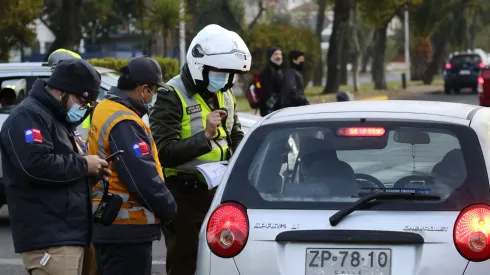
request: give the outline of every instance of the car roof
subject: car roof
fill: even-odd
[[[14,71],[19,72],[26,71],[26,72],[35,70],[36,71],[50,71],[51,67],[46,64],[48,63],[38,62],[26,62],[22,63],[0,63],[0,71]],[[94,66],[94,67],[100,74],[111,72],[117,73],[117,72],[111,69],[106,68],[102,67]]]
[[[394,115],[398,119],[417,119],[421,117],[430,117],[430,120],[440,121],[465,120],[464,125],[471,119],[475,112],[482,107],[474,105],[448,102],[405,100],[382,100],[380,101],[354,101],[317,104],[299,107],[282,109],[270,115],[264,122],[268,120],[293,121],[298,117],[297,121],[302,120],[306,117],[328,118],[334,116],[349,117],[348,113],[353,116],[359,113],[376,115],[376,117],[392,118]]]

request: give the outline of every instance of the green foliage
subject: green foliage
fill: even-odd
[[[34,41],[36,33],[34,28],[26,27],[26,26],[39,16],[44,0],[3,0],[2,7],[0,10],[0,61],[8,61],[10,49],[17,48],[29,45]]]
[[[407,2],[411,2],[411,5],[416,5],[422,3],[423,0],[362,0],[357,0],[357,4],[361,13],[363,14],[365,21],[371,24],[376,27],[381,27],[388,23],[395,15],[398,10],[404,6]],[[433,0],[426,0],[431,1]]]
[[[162,70],[163,78],[165,82],[169,80],[180,73],[180,69],[178,60],[169,58],[156,57],[152,57],[158,62]],[[122,67],[126,65],[129,59],[108,58],[104,58],[98,59],[94,58],[88,60],[89,63],[95,66],[103,67],[119,71]]]
[[[266,55],[267,48],[274,46],[280,47],[283,52],[284,58],[284,63],[288,62],[288,52],[294,49],[305,51],[305,82],[307,83],[312,77],[316,62],[321,56],[320,42],[313,32],[308,28],[299,28],[287,25],[271,24],[257,24],[252,30],[245,33],[243,37],[248,46],[252,56],[252,71],[259,71],[264,68],[268,61]]]
[[[158,31],[162,31],[166,32],[171,30],[179,25],[181,19],[180,12],[180,2],[173,0],[153,0],[151,5],[148,9],[148,13],[145,19],[147,19],[150,24],[154,29]]]

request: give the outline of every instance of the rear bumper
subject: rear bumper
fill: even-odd
[[[445,75],[444,78],[445,86],[448,86],[454,88],[472,88],[477,86],[478,84],[478,75],[461,76],[457,75]]]

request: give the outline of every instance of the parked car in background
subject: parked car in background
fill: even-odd
[[[39,79],[47,80],[51,74],[51,68],[45,63],[0,63],[0,87],[8,87],[14,90],[17,98],[16,102],[18,103],[24,99],[35,81]],[[99,100],[103,98],[108,90],[113,86],[116,86],[119,75],[116,71],[101,67],[95,67],[101,75],[101,83]],[[6,203],[5,199],[3,183],[3,172],[1,169],[1,162],[0,164],[0,207]],[[10,113],[11,108],[2,108],[0,105],[0,128]],[[86,130],[79,127],[77,129],[84,135],[88,134]]]
[[[463,53],[459,53],[453,54],[449,61],[445,64],[445,68],[443,73],[444,81],[444,92],[449,95],[452,91],[457,94],[461,89],[470,88],[473,93],[477,93],[478,85],[478,79],[481,69],[486,68],[486,60],[482,59],[481,55],[476,53],[469,53],[465,52]]]

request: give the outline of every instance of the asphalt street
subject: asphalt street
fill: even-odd
[[[14,253],[11,235],[11,230],[8,221],[7,209],[4,206],[0,211],[0,275],[6,275],[27,274],[23,268],[19,255]],[[446,95],[441,92],[426,94],[422,93],[415,96],[411,95],[410,97],[404,96],[400,96],[396,99],[430,100],[428,101],[441,101],[458,102],[478,105],[477,95],[462,91],[462,93],[458,95]],[[165,269],[165,257],[166,253],[164,240],[154,243],[153,256],[153,274],[163,275],[166,274]],[[405,163],[397,163],[393,165],[399,165]]]

